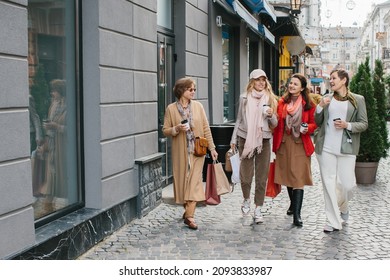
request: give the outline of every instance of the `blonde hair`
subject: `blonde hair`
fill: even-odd
[[[278,98],[274,93],[271,85],[268,79],[264,77],[266,82],[265,91],[269,98],[270,107],[275,111],[276,111],[277,104]],[[255,79],[250,79],[247,85],[246,90],[246,95],[252,91],[254,89]]]

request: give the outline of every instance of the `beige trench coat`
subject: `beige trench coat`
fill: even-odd
[[[204,201],[205,199],[204,185],[202,179],[202,174],[205,157],[197,157],[192,154],[188,155],[187,151],[186,134],[183,132],[176,133],[174,127],[180,123],[182,118],[177,108],[176,102],[175,102],[167,106],[164,118],[164,125],[162,129],[163,134],[168,137],[172,137],[172,153],[173,175],[174,198],[176,203],[182,204],[186,201]],[[191,108],[193,116],[193,130],[195,137],[200,136],[207,138],[209,150],[214,150],[215,146],[213,140],[207,117],[202,104],[199,101],[191,100]]]

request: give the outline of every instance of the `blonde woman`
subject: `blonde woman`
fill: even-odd
[[[240,97],[238,113],[230,144],[232,149],[235,149],[237,144],[241,160],[240,169],[240,176],[243,201],[241,208],[242,213],[245,217],[249,214],[251,207],[250,195],[253,176],[255,176],[255,193],[254,200],[255,206],[254,217],[255,223],[263,223],[263,218],[261,208],[264,202],[271,152],[271,147],[270,140],[272,137],[272,128],[276,127],[277,123],[276,109],[277,105],[277,98],[273,91],[266,74],[262,69],[255,69],[250,74],[246,90]]]

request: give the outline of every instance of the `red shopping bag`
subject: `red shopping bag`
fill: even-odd
[[[206,200],[206,204],[211,205],[218,205],[220,202],[220,197],[217,192],[217,186],[215,176],[214,166],[211,162],[207,167],[206,187],[205,194]]]
[[[275,198],[281,191],[281,185],[274,182],[275,174],[275,161],[274,161],[270,163],[268,177],[266,189],[266,196],[268,197]]]

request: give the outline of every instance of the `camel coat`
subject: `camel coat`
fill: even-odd
[[[181,131],[177,134],[174,128],[176,125],[180,124],[182,117],[177,108],[176,102],[169,104],[166,109],[162,131],[165,136],[172,137],[172,153],[173,175],[174,198],[176,203],[180,204],[184,204],[185,201],[205,201],[205,193],[202,178],[202,174],[205,157],[197,157],[192,154],[188,155],[187,150],[186,133]],[[207,117],[202,104],[196,100],[191,100],[191,107],[193,118],[193,125],[192,129],[195,137],[199,136],[204,137],[208,140],[208,150],[214,150],[215,146],[213,140]]]

